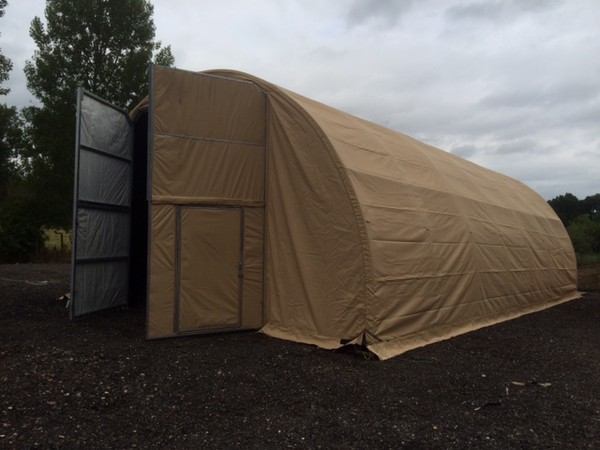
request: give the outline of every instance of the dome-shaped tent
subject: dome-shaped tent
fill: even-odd
[[[152,338],[230,329],[261,328],[267,335],[334,348],[350,342],[361,343],[383,359],[423,345],[576,298],[576,264],[571,242],[560,220],[541,197],[521,183],[399,133],[333,109],[243,73],[226,71],[195,73],[154,66],[149,101],[136,112],[148,110],[149,137],[148,336]]]

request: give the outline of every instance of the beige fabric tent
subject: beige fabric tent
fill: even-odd
[[[350,343],[363,344],[383,360],[408,350],[576,298],[576,263],[572,246],[563,225],[545,201],[525,185],[409,137],[336,110],[246,74],[221,70],[197,73],[154,66],[149,97],[132,115],[147,111],[149,128],[149,200],[147,334],[151,338],[238,329],[260,329],[269,336],[334,348]]]

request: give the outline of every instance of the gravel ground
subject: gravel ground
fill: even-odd
[[[184,449],[213,448],[303,448],[310,449],[483,448],[498,449],[521,448],[600,448],[600,296],[597,292],[553,308],[406,353],[383,363],[357,353],[333,352],[246,332],[153,341],[144,340],[144,312],[140,310],[113,310],[70,323],[64,302],[56,298],[68,291],[69,265],[0,265],[0,448],[120,448]]]

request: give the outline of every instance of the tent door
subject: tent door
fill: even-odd
[[[177,220],[178,246],[178,273],[175,332],[182,334],[186,333],[211,332],[239,328],[242,322],[242,251],[243,209],[236,207],[213,208],[209,207],[179,207]]]
[[[72,319],[88,313],[128,304],[132,171],[132,126],[126,113],[80,88],[78,93],[73,225],[73,240],[70,315]]]

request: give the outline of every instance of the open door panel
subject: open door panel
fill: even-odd
[[[81,89],[78,93],[73,224],[73,244],[70,315],[72,319],[89,313],[128,304],[130,247],[132,171],[132,125],[126,113],[101,99]]]

